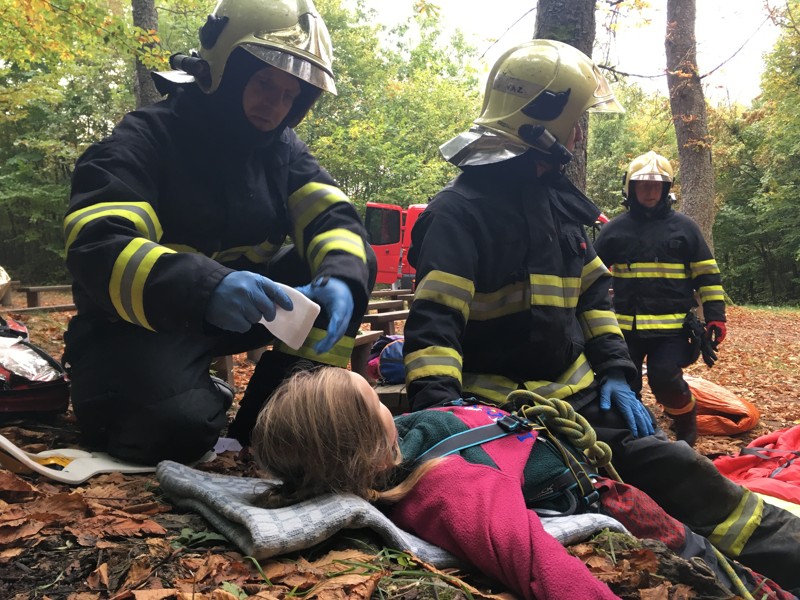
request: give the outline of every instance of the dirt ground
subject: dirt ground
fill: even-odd
[[[161,493],[153,475],[100,475],[75,488],[31,474],[14,474],[0,468],[0,599],[5,600],[160,600],[170,598],[202,600],[279,599],[295,596],[329,599],[383,597],[410,599],[492,597],[488,583],[457,572],[443,573],[380,548],[370,536],[339,536],[321,547],[303,553],[257,564],[212,530],[200,516],[173,508]],[[746,433],[730,436],[701,436],[696,450],[711,457],[736,453],[749,441],[768,432],[800,424],[800,311],[729,308],[729,332],[713,370],[698,362],[687,372],[718,384],[756,405],[761,414],[758,426]],[[684,583],[643,578],[642,549],[623,550],[612,540],[578,548],[573,552],[615,584],[612,588],[624,598],[691,598]],[[35,419],[6,417],[0,419],[0,433],[31,453],[58,447],[80,447],[80,439],[71,412]],[[32,341],[60,359],[62,349],[62,334],[71,313],[14,313],[14,308],[24,307],[24,296],[16,294],[11,308],[0,306],[0,314],[26,323]],[[227,452],[202,468],[214,472],[255,476],[255,467],[247,455]],[[233,357],[238,401],[254,368],[245,355]],[[43,303],[55,305],[71,302],[68,295],[46,294]],[[669,425],[647,391],[644,397],[665,428]],[[604,542],[618,550],[612,565]]]

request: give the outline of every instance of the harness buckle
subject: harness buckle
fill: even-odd
[[[501,428],[510,433],[515,433],[521,431],[529,431],[533,429],[533,423],[527,419],[527,418],[512,414],[507,414],[496,422]]]

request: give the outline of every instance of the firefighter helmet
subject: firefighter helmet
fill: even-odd
[[[668,195],[674,177],[674,173],[669,160],[653,151],[650,151],[633,159],[628,168],[623,178],[623,198],[629,199],[631,189],[630,184],[631,181],[658,181],[664,183],[662,195],[662,199]]]
[[[200,44],[199,57],[207,63],[209,75],[205,81],[197,81],[206,93],[212,93],[220,86],[229,57],[236,48],[242,48],[267,64],[278,68],[321,90],[336,93],[332,65],[332,45],[326,25],[317,11],[312,0],[219,0],[214,10],[200,30]]]
[[[563,146],[584,112],[624,112],[604,76],[588,56],[570,45],[552,40],[536,39],[517,45],[506,52],[499,58],[490,72],[486,87],[482,111],[475,124],[539,150],[551,153],[555,141]]]

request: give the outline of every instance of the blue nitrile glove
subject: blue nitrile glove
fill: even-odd
[[[603,378],[600,385],[600,406],[602,410],[609,410],[613,399],[618,410],[623,416],[634,437],[642,437],[651,435],[655,432],[650,414],[631,388],[621,373],[612,371]]]
[[[274,320],[276,312],[275,303],[287,310],[293,309],[292,301],[277,283],[263,276],[247,271],[236,271],[225,276],[212,293],[204,316],[208,323],[225,330],[241,333],[246,332],[263,317],[268,321]]]
[[[344,335],[353,313],[354,305],[352,294],[348,285],[340,279],[325,276],[316,278],[312,283],[296,288],[310,299],[316,302],[325,310],[328,317],[327,335],[313,347],[318,354],[328,352]]]

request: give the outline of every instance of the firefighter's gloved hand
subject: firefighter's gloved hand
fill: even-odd
[[[324,276],[316,279],[310,284],[296,288],[310,299],[318,303],[325,311],[328,317],[327,335],[314,346],[315,351],[319,354],[329,351],[344,335],[353,313],[354,307],[353,297],[348,285],[340,279]]]
[[[632,390],[622,374],[613,370],[602,379],[600,386],[600,406],[602,410],[610,410],[613,399],[617,409],[622,415],[634,437],[642,437],[654,434],[654,428],[650,414]]]
[[[727,331],[726,330],[726,323],[721,321],[709,321],[706,326],[706,334],[711,340],[715,348],[725,339]]]
[[[292,310],[292,301],[277,283],[263,276],[247,271],[236,271],[225,276],[212,293],[206,309],[205,319],[208,323],[225,330],[241,333],[246,332],[263,317],[268,321],[274,320],[276,312],[275,304],[286,310]]]

